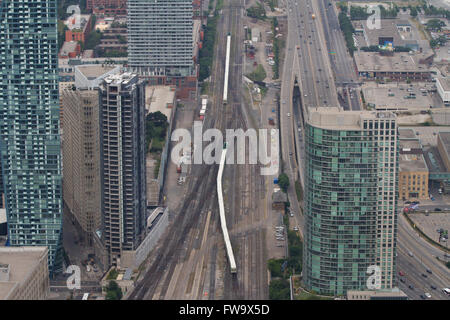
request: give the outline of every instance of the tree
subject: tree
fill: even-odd
[[[286,192],[290,184],[288,176],[284,173],[280,174],[280,175],[278,179],[278,183],[280,187],[283,191],[284,192]]]
[[[107,287],[106,288],[106,300],[120,300],[122,297],[122,291],[120,287],[118,285],[116,281],[110,281]]]
[[[271,281],[269,287],[269,298],[272,300],[289,300],[290,296],[290,294],[289,281],[288,281],[284,279],[277,279]]]

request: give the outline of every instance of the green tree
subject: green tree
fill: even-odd
[[[107,287],[106,288],[106,300],[120,300],[122,297],[122,291],[116,281],[110,281]]]
[[[285,173],[281,173],[278,178],[278,183],[281,189],[285,192],[286,192],[290,184],[289,179],[289,178]]]
[[[277,279],[271,281],[269,287],[269,298],[272,300],[289,300],[290,298],[290,294],[289,281],[288,281],[284,279]]]

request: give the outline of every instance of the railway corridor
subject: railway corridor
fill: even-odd
[[[237,266],[237,274],[231,275],[220,224],[216,182],[219,165],[203,165],[192,165],[191,175],[188,181],[188,193],[176,211],[166,234],[146,262],[130,299],[183,299],[192,300],[225,299],[268,299],[268,290],[265,243],[264,210],[258,206],[264,198],[264,180],[258,165],[225,165],[223,177],[224,199],[226,218]],[[243,0],[233,0],[225,3],[218,20],[217,31],[217,43],[211,76],[210,95],[213,104],[208,111],[203,126],[203,132],[208,128],[216,128],[225,133],[225,129],[240,129],[247,130],[247,116],[242,97],[243,24],[242,19],[244,12]],[[227,106],[222,103],[223,92],[225,59],[225,38],[230,31],[232,37]]]

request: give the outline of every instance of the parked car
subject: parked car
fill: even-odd
[[[437,212],[439,212],[443,210],[439,208],[438,208],[433,209]]]
[[[430,274],[432,274],[432,271],[430,269],[426,269],[426,272]]]
[[[407,287],[412,290],[414,290],[414,286],[410,285]]]

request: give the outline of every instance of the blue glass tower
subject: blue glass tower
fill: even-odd
[[[61,243],[62,221],[62,189],[60,137],[57,55],[57,0],[42,1],[36,0],[23,1],[3,0],[0,3],[0,150],[2,169],[2,177],[8,225],[8,235],[11,246],[47,246],[49,250],[49,272],[54,271],[56,254]]]

